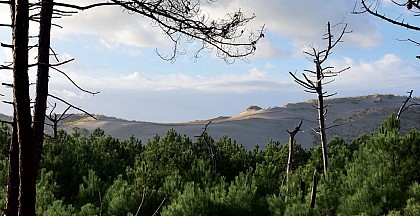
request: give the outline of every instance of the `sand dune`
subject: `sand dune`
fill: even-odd
[[[133,136],[145,142],[156,134],[164,136],[169,129],[174,128],[179,134],[184,134],[192,138],[201,134],[204,126],[211,120],[212,124],[208,126],[207,132],[216,140],[225,135],[235,140],[250,150],[257,144],[262,148],[271,140],[278,140],[282,144],[286,144],[288,137],[286,130],[292,130],[302,117],[303,121],[302,131],[296,135],[296,140],[307,149],[317,143],[317,136],[313,130],[317,127],[317,115],[313,104],[317,101],[309,101],[299,103],[291,103],[282,107],[262,108],[255,106],[250,107],[238,115],[230,117],[220,117],[206,120],[172,124],[164,124],[145,122],[130,121],[102,116],[98,116],[98,121],[91,118],[84,118],[66,123],[65,128],[69,130],[74,127],[84,128],[91,131],[97,128],[103,129],[106,133],[118,138],[123,139]],[[389,114],[396,113],[406,97],[387,95],[370,95],[358,97],[338,98],[325,101],[329,105],[326,123],[331,126],[336,125],[327,131],[327,137],[340,136],[349,142],[362,133],[368,134],[375,131]],[[413,127],[420,128],[420,106],[412,106],[402,117],[403,131]],[[410,101],[420,103],[420,98],[414,98]]]

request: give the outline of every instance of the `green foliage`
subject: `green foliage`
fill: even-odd
[[[57,140],[48,139],[45,141],[43,158],[41,162],[41,167],[43,167],[48,171],[53,171],[55,180],[60,185],[66,185],[58,190],[56,196],[63,197],[66,202],[76,203],[79,208],[82,203],[86,203],[85,197],[78,197],[79,186],[86,183],[85,178],[94,176],[101,179],[101,184],[97,183],[96,189],[102,189],[110,185],[115,180],[118,175],[125,174],[126,167],[133,166],[135,157],[142,149],[140,142],[132,138],[123,142],[109,136],[105,136],[103,131],[96,129],[89,137],[85,134],[80,134],[77,130],[71,135],[67,135],[64,131],[60,131]],[[80,198],[83,200],[76,200]],[[103,189],[101,192],[104,193]]]
[[[8,167],[8,156],[7,154],[9,150],[9,146],[11,142],[11,132],[8,126],[2,123],[0,125],[0,191],[2,191],[6,190],[7,181]],[[0,208],[4,209],[4,204],[5,194],[0,192]]]
[[[125,215],[128,213],[136,213],[137,209],[141,202],[142,195],[141,190],[134,185],[135,184],[130,184],[126,181],[122,179],[122,176],[118,176],[114,182],[108,189],[104,198],[104,204],[106,208],[106,215]]]
[[[78,194],[76,199],[78,203],[78,206],[82,206],[87,203],[95,203],[96,205],[100,205],[101,187],[101,181],[97,176],[93,170],[89,170],[88,172],[88,176],[83,176],[83,184],[79,185],[79,187]]]
[[[394,116],[390,116],[379,129],[379,133],[373,135],[366,140],[364,145],[360,147],[354,154],[353,159],[346,167],[348,173],[343,180],[342,188],[345,196],[341,196],[341,204],[338,206],[339,212],[345,212],[355,214],[365,213],[371,215],[387,214],[395,210],[401,210],[412,195],[406,193],[412,183],[419,181],[419,171],[420,161],[418,160],[420,152],[420,132],[413,130],[402,136],[399,133],[399,121],[395,120]]]
[[[225,177],[228,182],[232,181],[242,172],[246,172],[247,169],[255,164],[255,158],[253,154],[242,146],[238,146],[237,142],[230,139],[226,136],[223,136],[215,145],[216,156],[217,166],[217,170],[221,175]]]
[[[190,182],[185,185],[183,192],[177,196],[177,199],[172,201],[162,212],[162,216],[170,215],[177,216],[188,216],[220,215],[220,210],[217,205],[214,194],[209,187],[206,191],[200,187],[193,182]]]
[[[286,186],[284,181],[289,146],[270,141],[263,150],[257,147],[250,151],[241,146],[226,136],[215,142],[207,133],[195,141],[170,129],[164,137],[155,136],[144,145],[133,137],[123,141],[105,135],[104,131],[98,129],[88,135],[86,131],[75,129],[71,135],[59,130],[58,139],[46,139],[37,186],[37,198],[36,211],[38,215],[136,215],[152,215],[156,212],[161,215],[320,215],[420,215],[420,131],[413,129],[401,135],[399,121],[392,116],[386,119],[377,132],[369,135],[363,134],[347,144],[340,137],[334,137],[329,140],[330,171],[327,179],[322,175],[317,175],[318,185],[314,209],[309,208],[312,188],[312,176],[315,170],[322,174],[322,156],[320,147],[316,146],[308,150],[295,143],[295,152],[292,171]],[[5,191],[7,168],[7,151],[10,140],[10,130],[3,124],[0,128],[0,146],[3,150],[0,156],[0,169],[1,190]],[[4,193],[0,193],[0,207],[4,206]]]
[[[268,195],[266,198],[268,205],[269,216],[270,215],[276,216],[280,216],[284,215],[284,212],[286,208],[286,204],[284,198],[285,197],[274,195]]]

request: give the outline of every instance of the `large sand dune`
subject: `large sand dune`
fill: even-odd
[[[91,131],[97,128],[103,129],[106,133],[118,138],[123,139],[133,136],[145,142],[157,134],[163,137],[169,129],[174,128],[179,134],[184,134],[192,138],[201,134],[205,125],[211,120],[212,122],[208,127],[207,132],[216,140],[225,135],[243,145],[250,150],[257,144],[262,148],[271,140],[278,140],[282,144],[286,144],[288,137],[286,130],[292,130],[298,123],[301,118],[303,119],[302,131],[296,135],[296,140],[303,146],[308,148],[317,143],[317,137],[314,131],[317,126],[317,115],[316,110],[313,106],[316,101],[308,101],[306,102],[288,104],[284,106],[264,109],[253,105],[238,115],[230,117],[219,117],[214,119],[182,123],[170,124],[130,121],[102,116],[97,116],[97,120],[87,117],[68,122],[63,126],[68,130],[74,127],[83,128]],[[340,136],[349,142],[362,133],[368,134],[377,130],[385,118],[392,113],[396,113],[404,101],[405,97],[389,95],[372,95],[359,97],[339,98],[327,100],[328,110],[326,122],[331,126],[336,125],[327,131],[327,137]],[[401,116],[404,131],[412,127],[420,128],[420,106],[413,106]],[[420,98],[413,98],[411,102],[420,104]]]

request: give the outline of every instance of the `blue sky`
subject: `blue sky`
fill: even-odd
[[[52,38],[52,46],[62,61],[71,58],[76,58],[74,62],[60,67],[84,89],[102,92],[94,97],[79,91],[60,74],[52,71],[50,82],[50,92],[92,113],[118,117],[130,120],[161,122],[182,122],[238,114],[251,105],[256,105],[264,108],[284,105],[291,102],[299,102],[314,98],[315,95],[305,93],[301,87],[294,82],[288,73],[290,71],[300,73],[305,69],[310,69],[314,67],[302,52],[310,46],[322,48],[326,45],[321,39],[328,21],[334,24],[344,20],[352,33],[344,36],[344,43],[340,43],[329,58],[328,65],[334,66],[338,69],[350,66],[352,68],[338,76],[335,82],[326,86],[326,90],[331,93],[338,92],[337,97],[355,96],[379,93],[405,95],[407,91],[413,89],[415,97],[420,94],[420,63],[414,57],[419,54],[417,46],[397,40],[410,38],[420,40],[418,33],[391,25],[367,14],[355,15],[351,13],[355,2],[347,0],[259,0],[221,0],[210,5],[203,4],[203,10],[213,18],[224,17],[226,13],[240,10],[249,15],[255,13],[256,17],[246,28],[256,30],[264,23],[267,29],[265,37],[257,47],[257,52],[246,61],[238,60],[233,64],[227,64],[212,52],[203,51],[199,59],[192,58],[199,44],[182,44],[187,54],[178,57],[174,63],[162,60],[156,53],[156,49],[164,53],[170,51],[171,45],[170,40],[161,33],[159,28],[152,27],[151,21],[140,16],[127,14],[118,7],[106,7],[88,10],[56,21],[63,29],[53,27]],[[386,14],[413,22],[406,10],[394,10],[389,0],[381,0],[378,10],[383,10]],[[10,42],[10,31],[0,27],[0,42]],[[0,20],[3,24],[8,22],[8,7],[0,6]],[[8,50],[0,49],[0,62],[10,61],[12,55]],[[0,71],[1,82],[11,82],[11,72]],[[10,114],[12,109],[9,105],[1,104],[0,112]],[[11,100],[9,89],[1,89],[0,93],[5,94],[4,100]],[[73,0],[72,3],[83,5],[96,0]],[[37,34],[37,24],[32,24],[31,31],[33,35]],[[339,26],[333,30],[336,34],[341,30]],[[30,61],[34,61],[35,54],[31,53]],[[57,112],[61,111],[66,107],[60,106]],[[31,79],[35,81],[32,71]]]

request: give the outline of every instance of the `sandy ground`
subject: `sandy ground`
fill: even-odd
[[[216,140],[225,135],[251,150],[257,144],[262,148],[271,140],[279,141],[283,144],[287,143],[288,135],[287,130],[292,130],[298,123],[303,118],[302,131],[296,135],[296,139],[302,146],[309,148],[318,142],[317,136],[314,131],[317,126],[317,115],[316,110],[313,106],[316,100],[304,102],[288,104],[282,107],[269,108],[263,109],[253,105],[237,116],[214,118],[206,131]],[[385,118],[392,113],[396,113],[406,97],[387,95],[370,95],[360,97],[338,98],[326,101],[328,111],[326,119],[327,125],[332,127],[327,132],[327,137],[339,136],[349,142],[359,135],[364,133],[369,134],[376,131]],[[131,136],[138,138],[144,143],[155,135],[164,136],[169,129],[173,128],[179,133],[193,138],[202,133],[204,127],[210,120],[171,124],[164,124],[130,121],[102,116],[98,116],[98,120],[87,118],[80,119],[66,123],[65,129],[71,131],[75,127],[84,128],[90,131],[100,127],[104,132],[120,139],[126,139]],[[403,132],[412,127],[420,128],[420,106],[413,106],[402,115]],[[420,104],[420,98],[413,98],[411,102]]]

